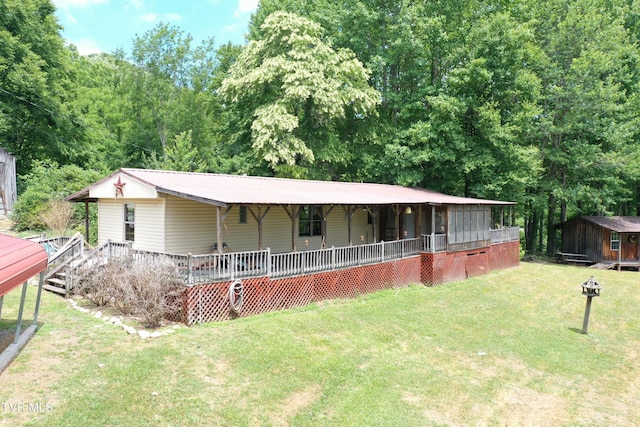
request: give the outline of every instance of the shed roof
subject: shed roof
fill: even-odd
[[[614,216],[610,217],[600,216],[582,216],[585,220],[605,228],[621,233],[640,233],[640,216]]]
[[[43,271],[47,268],[48,258],[46,253],[42,247],[37,243],[22,239],[0,234],[0,296],[3,296],[21,284]]]
[[[70,201],[91,201],[96,199],[90,194],[93,187],[117,177],[130,177],[152,188],[159,193],[167,194],[220,206],[226,206],[234,204],[297,205],[379,205],[402,204],[470,204],[509,205],[515,203],[451,196],[425,189],[382,184],[303,180],[249,176],[134,169],[127,168],[118,171],[95,184],[66,198]]]

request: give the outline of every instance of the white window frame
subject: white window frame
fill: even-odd
[[[610,250],[613,251],[618,251],[620,248],[620,236],[618,232],[612,231],[611,230],[610,243]]]
[[[123,221],[123,229],[124,241],[128,241],[135,242],[135,203],[125,203],[123,206],[123,212],[124,216]],[[128,214],[130,209],[131,209],[131,220]]]

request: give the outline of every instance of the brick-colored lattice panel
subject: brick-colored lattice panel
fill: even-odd
[[[491,270],[508,268],[519,265],[520,253],[520,241],[515,241],[491,246],[489,254],[489,267]]]
[[[243,317],[271,311],[303,306],[315,301],[334,298],[347,298],[388,288],[406,286],[420,281],[420,256],[386,263],[273,280],[265,277],[247,279],[243,280],[243,306],[239,314],[232,312],[227,291],[232,282],[224,282],[191,287],[186,290],[184,297],[184,321],[188,324],[224,320],[239,316]]]
[[[242,281],[244,294],[242,311],[238,315],[232,311],[229,303],[228,290],[232,282],[224,282],[195,286],[187,289],[183,297],[183,321],[188,324],[225,320],[239,316],[243,317],[271,311],[303,306],[312,302],[335,298],[352,298],[359,295],[393,287],[400,287],[419,282],[432,286],[483,274],[491,270],[517,266],[519,262],[519,242],[511,242],[480,249],[450,253],[423,253],[418,257],[365,266],[273,280],[266,277],[245,279]]]
[[[431,286],[442,284],[484,274],[492,270],[513,267],[519,265],[519,241],[493,245],[487,248],[449,253],[421,253],[421,282],[426,285]]]

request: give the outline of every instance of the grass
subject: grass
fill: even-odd
[[[332,300],[298,309],[230,321],[180,328],[175,333],[146,341],[68,307],[64,300],[50,293],[44,294],[40,330],[19,356],[0,377],[0,403],[39,403],[45,411],[11,411],[3,404],[0,425],[74,426],[95,425],[217,425],[262,426],[373,425],[377,426],[478,425],[640,425],[640,332],[638,272],[595,271],[578,267],[524,263],[519,267],[433,288],[416,285],[404,289],[383,291],[351,300]],[[603,286],[602,296],[594,299],[588,336],[580,333],[585,305],[580,286],[592,273]],[[2,316],[11,320],[10,302],[20,297],[15,291],[6,298]]]

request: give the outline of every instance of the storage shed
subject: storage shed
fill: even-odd
[[[640,267],[639,249],[640,225],[640,216],[614,216],[610,217],[600,216],[581,216],[558,225],[562,230],[562,253],[582,254],[592,262],[625,267]]]
[[[5,150],[0,147],[0,214],[6,214],[12,210],[17,197],[16,184],[16,171],[15,158]]]

